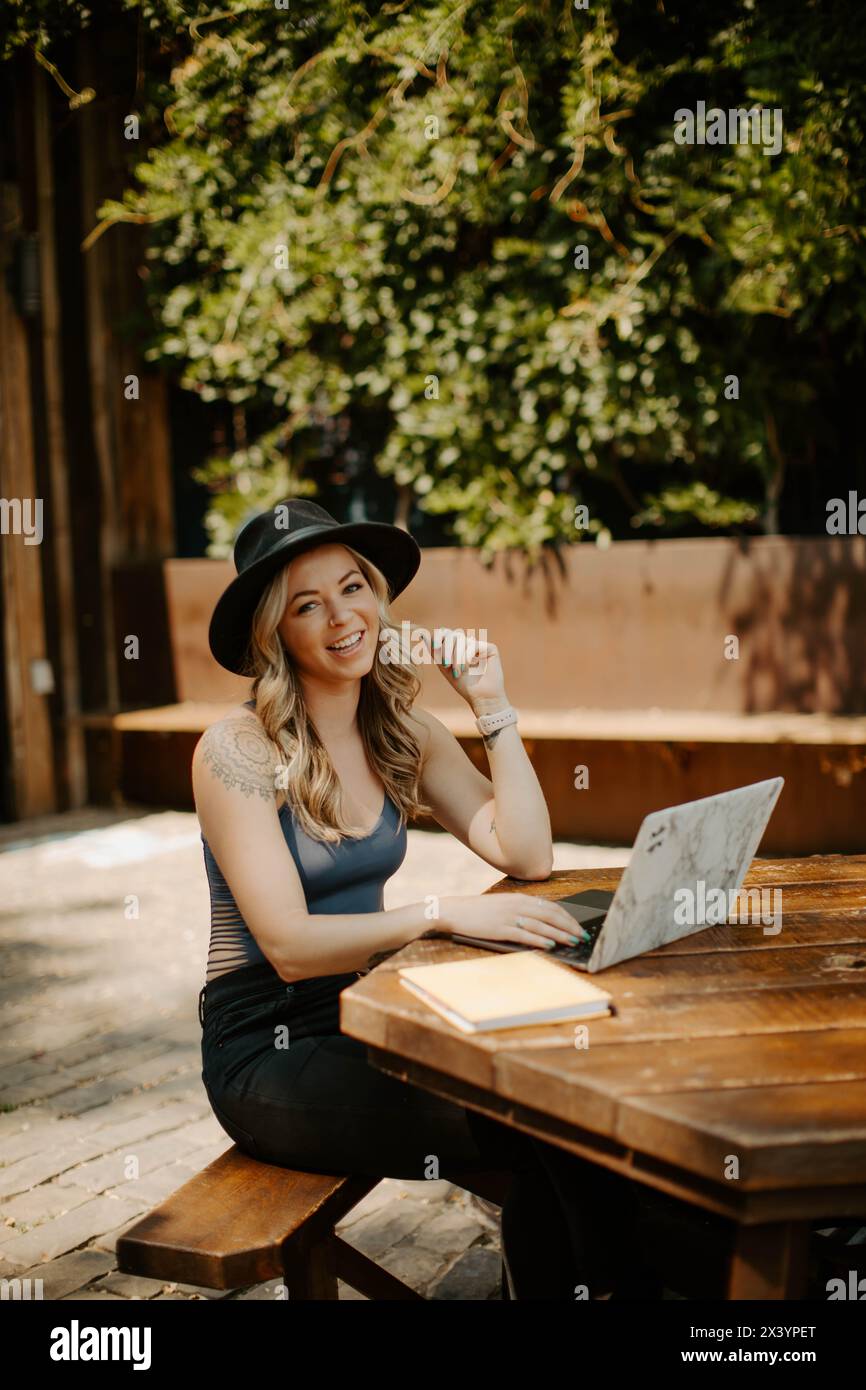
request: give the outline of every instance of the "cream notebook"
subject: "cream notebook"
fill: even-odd
[[[611,996],[571,969],[545,958],[541,952],[529,950],[501,954],[483,959],[476,958],[432,965],[399,968],[398,973],[404,986],[463,1032],[471,1033],[609,1015]]]

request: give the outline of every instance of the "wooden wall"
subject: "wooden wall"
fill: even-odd
[[[135,16],[118,15],[115,29],[104,26],[51,53],[74,92],[91,85],[97,95],[92,103],[73,110],[68,96],[27,50],[6,66],[2,113],[6,135],[0,178],[3,217],[0,250],[0,497],[43,499],[43,544],[25,547],[22,536],[0,536],[0,612],[2,616],[3,689],[0,710],[9,769],[0,806],[0,819],[21,818],[85,804],[99,779],[104,750],[84,737],[83,716],[118,710],[126,677],[115,582],[115,567],[157,562],[174,552],[173,492],[166,383],[143,359],[142,342],[147,323],[143,291],[145,237],[141,227],[114,225],[84,251],[81,246],[97,226],[97,210],[106,197],[120,198],[143,148],[124,139],[124,121],[135,86]],[[15,271],[25,242],[34,258],[36,291],[28,309],[16,289]],[[50,667],[54,689],[34,688],[34,675]],[[137,399],[126,388],[132,376],[138,379]]]
[[[430,629],[440,626],[484,629],[502,651],[508,693],[519,709],[553,711],[587,707],[611,711],[661,709],[743,714],[782,712],[863,715],[866,711],[866,538],[764,538],[746,540],[718,539],[615,542],[607,551],[587,543],[570,546],[531,569],[518,554],[501,555],[489,570],[470,549],[425,549],[418,575],[393,606],[394,617]],[[218,666],[207,648],[207,629],[215,600],[235,573],[231,561],[171,559],[163,565],[177,699],[225,701],[246,698],[247,684]],[[422,701],[434,706],[460,703],[438,672],[421,666]],[[727,659],[726,639],[739,638],[739,657]]]

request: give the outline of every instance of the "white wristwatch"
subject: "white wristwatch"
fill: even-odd
[[[495,713],[484,714],[476,718],[477,726],[482,735],[488,735],[511,724],[516,724],[518,720],[518,711],[510,704],[506,709]]]

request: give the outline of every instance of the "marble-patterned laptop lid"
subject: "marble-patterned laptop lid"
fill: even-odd
[[[592,973],[728,919],[726,913],[719,917],[720,889],[728,902],[740,887],[758,847],[785,779],[778,777],[652,813],[645,818],[636,837],[630,862],[626,867],[586,968]]]

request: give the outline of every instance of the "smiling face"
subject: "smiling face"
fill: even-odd
[[[380,621],[376,595],[349,550],[338,544],[323,544],[292,559],[289,569],[286,609],[277,628],[295,668],[305,675],[333,681],[341,678],[356,679],[370,671],[377,654]]]

